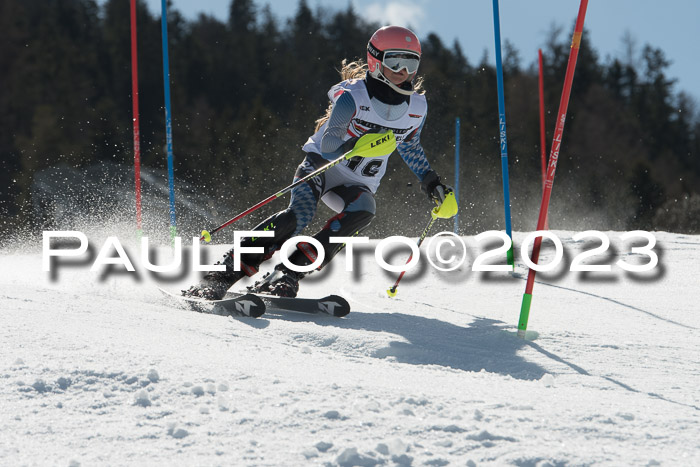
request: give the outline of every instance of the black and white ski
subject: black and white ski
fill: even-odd
[[[350,314],[350,305],[345,299],[337,295],[331,295],[320,298],[299,298],[281,297],[265,294],[253,294],[261,299],[269,310],[290,311],[313,314],[317,314],[322,313],[337,317],[342,317]],[[238,297],[252,295],[252,294],[236,293],[229,292],[225,297]]]
[[[266,306],[263,300],[256,295],[248,293],[244,294],[227,295],[223,300],[208,300],[200,298],[177,295],[166,290],[159,288],[160,291],[172,299],[177,303],[197,312],[221,315],[244,316],[256,318],[262,316],[266,310]]]

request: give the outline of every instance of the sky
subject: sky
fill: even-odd
[[[604,61],[607,57],[624,57],[626,53],[622,38],[628,33],[637,45],[636,50],[638,56],[645,44],[662,49],[672,63],[666,76],[677,79],[675,91],[684,91],[700,102],[700,81],[697,77],[699,55],[697,41],[694,36],[700,16],[700,0],[612,0],[602,1],[591,0],[588,6],[585,24],[587,36]],[[365,16],[368,20],[411,27],[421,38],[432,32],[436,33],[446,45],[450,46],[457,40],[471,64],[479,63],[486,50],[490,63],[494,63],[493,3],[488,0],[411,0],[399,1],[353,0],[306,0],[310,8],[345,9],[351,2],[357,13]],[[500,0],[500,17],[502,44],[508,39],[519,52],[522,66],[528,66],[536,62],[538,49],[543,48],[553,25],[563,26],[565,35],[569,34],[577,15],[580,2],[576,0]],[[200,12],[225,20],[231,0],[172,0],[172,5],[187,18],[195,18]],[[293,16],[298,6],[298,0],[254,0],[258,8],[268,4],[276,16],[281,21]],[[161,0],[146,0],[151,12],[160,14]]]

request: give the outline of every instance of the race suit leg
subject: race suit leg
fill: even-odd
[[[237,268],[235,264],[234,249],[229,250],[217,264],[222,264],[226,266],[226,271],[212,271],[206,274],[198,285],[192,286],[189,290],[183,291],[185,295],[196,296],[212,299],[220,299],[233,284],[244,277],[256,274],[261,263],[270,258],[281,246],[285,241],[301,232],[313,219],[317,208],[318,202],[324,189],[325,178],[321,175],[292,189],[290,204],[286,209],[271,216],[256,226],[253,231],[274,231],[274,237],[248,237],[241,240],[241,247],[263,247],[263,253],[251,253],[241,254],[241,259]],[[308,154],[296,170],[294,181],[298,180],[319,167],[324,163],[320,155]]]
[[[350,237],[358,235],[369,226],[376,213],[376,206],[374,195],[367,187],[360,185],[344,185],[331,188],[326,196],[332,196],[340,199],[345,204],[342,211],[329,219],[323,228],[313,236],[323,247],[325,254],[324,260],[318,269],[320,269],[330,262],[337,253],[344,247],[344,243],[331,243],[330,238],[335,237]],[[316,261],[318,253],[313,245],[307,242],[298,242],[296,250],[288,257],[291,263],[301,266],[305,266]]]

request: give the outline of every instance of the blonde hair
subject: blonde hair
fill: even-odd
[[[368,70],[368,66],[364,61],[360,59],[350,62],[346,59],[343,59],[341,63],[341,69],[338,71],[342,81],[356,79],[363,79]],[[330,117],[333,108],[333,104],[331,101],[323,116],[316,120],[315,132],[317,132],[321,127]],[[422,89],[423,79],[422,77],[415,77],[413,85],[415,92],[420,94],[424,94],[424,90]]]

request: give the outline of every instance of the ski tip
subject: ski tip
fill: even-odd
[[[248,316],[252,318],[258,318],[262,316],[265,312],[265,308],[260,307],[256,307]]]
[[[388,296],[392,298],[396,296],[396,288],[392,287],[388,289],[387,288],[387,292]]]
[[[217,314],[228,315],[235,317],[244,317],[257,318],[263,315],[266,310],[266,304],[258,297],[251,294],[245,294],[232,298],[225,298],[221,300],[209,301],[217,311]]]
[[[319,303],[319,310],[335,317],[343,317],[349,314],[351,310],[350,305],[344,298],[337,295],[332,295],[322,298]]]
[[[206,230],[202,230],[201,234],[200,241],[203,240],[207,243],[211,242],[211,236],[210,232]]]
[[[253,318],[257,318],[263,315],[266,310],[266,306],[263,300],[258,296],[251,294],[246,294],[239,299],[236,304],[236,310],[241,314]]]

